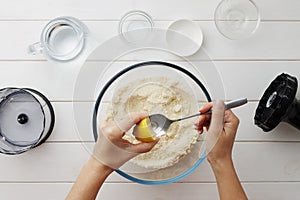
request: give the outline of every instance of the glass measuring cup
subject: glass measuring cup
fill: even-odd
[[[73,17],[61,17],[54,19],[47,24],[43,29],[41,34],[40,41],[33,44],[29,46],[28,50],[30,54],[35,55],[43,53],[47,58],[51,60],[62,61],[66,61],[71,60],[77,57],[81,53],[84,48],[85,44],[85,39],[88,33],[88,29],[85,24],[84,24],[79,20]]]

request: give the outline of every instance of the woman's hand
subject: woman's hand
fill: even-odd
[[[221,163],[231,161],[232,149],[234,142],[237,130],[239,124],[239,120],[230,109],[225,111],[225,106],[223,101],[218,101],[215,103],[210,103],[206,105],[199,110],[201,112],[205,112],[212,108],[212,115],[201,115],[198,123],[197,128],[200,134],[203,132],[204,126],[208,130],[207,141],[207,159],[212,166],[213,167]]]
[[[214,172],[218,186],[219,194],[221,200],[231,200],[236,199],[243,200],[247,200],[247,197],[243,189],[233,165],[232,158],[232,149],[234,142],[237,130],[239,123],[239,119],[233,114],[231,110],[225,111],[225,106],[223,101],[218,101],[215,103],[210,103],[201,108],[199,112],[205,112],[212,108],[212,115],[201,115],[197,127],[200,134],[203,133],[203,128],[208,129],[208,133],[206,137],[206,145],[207,159],[211,166]]]

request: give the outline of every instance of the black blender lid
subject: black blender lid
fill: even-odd
[[[284,118],[289,107],[293,103],[297,90],[297,79],[294,77],[284,73],[276,77],[271,83],[264,93],[259,102],[255,115],[254,120],[255,120],[255,124],[261,128],[266,132],[270,131],[276,127],[282,120]]]

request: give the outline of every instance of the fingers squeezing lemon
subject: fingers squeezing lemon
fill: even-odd
[[[151,142],[155,140],[156,139],[155,134],[152,129],[151,122],[149,118],[150,117],[147,117],[142,120],[134,127],[133,134],[137,140],[141,141],[142,142]]]

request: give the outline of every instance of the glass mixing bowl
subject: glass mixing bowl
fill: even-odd
[[[97,140],[99,127],[106,119],[105,113],[107,113],[109,109],[109,105],[116,93],[118,95],[118,90],[129,83],[140,80],[151,80],[151,78],[166,78],[169,80],[173,80],[178,81],[178,87],[191,95],[193,99],[190,99],[191,106],[191,110],[190,114],[198,112],[199,106],[205,102],[212,101],[208,91],[200,80],[200,74],[197,75],[197,71],[189,69],[189,70],[172,63],[159,61],[149,61],[147,62],[143,62],[132,65],[120,71],[108,81],[101,91],[97,99],[94,110],[93,121],[93,129],[95,140]],[[161,184],[170,183],[179,180],[194,171],[201,163],[205,157],[205,152],[203,147],[204,143],[202,139],[193,145],[190,152],[175,164],[165,168],[158,169],[141,167],[129,161],[120,168],[121,169],[116,170],[119,174],[132,181],[144,184]],[[132,90],[130,91],[125,98],[130,98]],[[118,96],[117,98],[124,98],[122,97]],[[145,81],[143,84],[147,84]],[[167,90],[171,88],[166,88]]]

